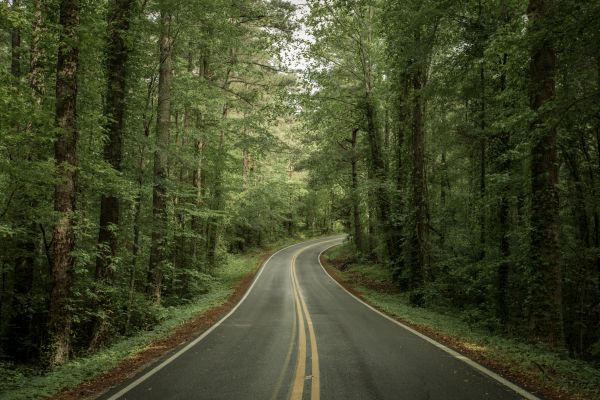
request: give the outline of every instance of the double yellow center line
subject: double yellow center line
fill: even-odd
[[[320,400],[320,376],[318,352],[313,323],[309,312],[302,294],[299,288],[296,272],[296,260],[298,255],[312,245],[299,250],[293,255],[290,269],[294,299],[296,307],[296,315],[298,322],[298,348],[296,368],[295,373],[290,400],[302,400],[303,396],[304,384],[307,379],[306,368],[307,344],[306,340],[305,321],[308,328],[310,342],[311,358],[311,400]]]

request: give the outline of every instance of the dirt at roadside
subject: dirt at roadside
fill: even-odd
[[[106,392],[111,388],[127,380],[165,354],[182,346],[197,337],[217,322],[237,304],[248,289],[261,266],[273,252],[262,256],[253,270],[241,279],[225,303],[207,311],[180,326],[170,333],[168,337],[151,343],[146,349],[135,355],[122,361],[119,365],[107,372],[100,375],[73,388],[60,392],[48,399],[55,400],[75,400],[95,398]]]

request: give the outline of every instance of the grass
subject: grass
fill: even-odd
[[[494,334],[475,323],[465,320],[458,311],[443,311],[410,306],[407,295],[391,289],[386,283],[391,281],[391,272],[380,265],[357,262],[351,262],[351,249],[347,244],[331,249],[323,255],[328,265],[343,265],[342,271],[336,272],[337,277],[346,285],[358,292],[364,300],[385,313],[426,333],[433,333],[436,338],[441,337],[446,344],[491,367],[512,380],[516,378],[524,385],[540,390],[549,398],[588,400],[600,399],[600,370],[585,362],[567,357],[563,354],[554,353],[542,345]]]
[[[189,304],[173,307],[166,307],[161,310],[162,320],[149,331],[140,332],[134,336],[123,338],[90,356],[75,359],[64,365],[44,374],[34,368],[14,368],[11,364],[0,363],[0,400],[11,400],[39,399],[51,396],[63,390],[75,387],[80,384],[114,368],[124,360],[137,354],[146,349],[154,343],[169,336],[174,329],[212,309],[225,303],[239,282],[256,268],[258,262],[270,250],[262,250],[240,255],[229,255],[224,265],[215,271],[215,279],[211,283],[211,290]],[[271,249],[295,242],[299,239],[288,239],[270,246]]]

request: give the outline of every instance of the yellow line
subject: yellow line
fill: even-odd
[[[298,292],[303,310],[307,320],[308,327],[311,346],[311,361],[312,359],[311,367],[312,371],[311,390],[311,400],[320,400],[320,374],[319,359],[315,333],[314,330],[314,326],[309,312],[302,294],[300,291],[296,277],[296,288]],[[294,258],[293,268],[293,272],[296,276],[296,267],[295,260]]]
[[[296,292],[295,277],[293,271],[293,267],[295,264],[296,257],[299,252],[293,255],[291,272],[292,276],[292,283],[298,321],[298,351],[296,368],[294,381],[292,389],[291,400],[301,400],[303,394],[305,377],[306,361],[306,337],[301,307],[297,291]]]
[[[304,318],[306,318],[306,323],[308,326],[311,350],[311,368],[312,372],[311,387],[311,400],[320,400],[320,374],[319,359],[315,333],[313,323],[301,292],[299,286],[296,274],[296,260],[298,255],[309,248],[326,243],[339,240],[338,238],[312,244],[301,249],[295,252],[292,257],[290,270],[294,297],[296,305],[296,312],[298,320],[298,355],[294,380],[290,400],[302,400],[306,375],[306,334],[304,324]]]

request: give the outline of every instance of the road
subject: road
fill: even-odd
[[[381,315],[350,295],[327,275],[318,261],[319,253],[343,240],[340,236],[300,243],[279,251],[266,262],[246,295],[225,319],[183,349],[152,366],[121,386],[113,389],[101,398],[108,400],[123,399],[149,400],[188,399],[282,399],[301,400],[358,399],[463,400],[536,398],[465,358]]]

